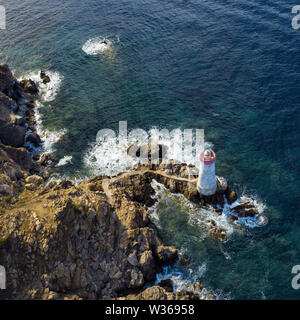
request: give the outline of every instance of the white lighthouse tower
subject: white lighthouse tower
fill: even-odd
[[[200,160],[199,175],[197,185],[197,189],[199,193],[206,196],[210,196],[215,194],[217,188],[215,170],[215,165],[216,157],[214,151],[210,149],[205,149],[207,150],[203,150],[200,154]]]

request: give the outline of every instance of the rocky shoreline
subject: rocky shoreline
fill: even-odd
[[[151,185],[153,179],[162,184],[172,192],[182,194],[189,200],[203,207],[213,207],[217,215],[222,213],[220,207],[224,206],[224,202],[233,203],[237,198],[235,192],[229,188],[223,179],[218,178],[218,189],[216,194],[210,197],[200,196],[196,187],[196,181],[192,176],[188,179],[183,178],[188,165],[174,163],[153,165],[149,164],[137,165],[133,171],[112,177],[99,176],[87,181],[83,181],[76,186],[70,181],[55,182],[47,180],[48,176],[47,167],[56,161],[50,156],[40,156],[31,152],[30,145],[39,146],[42,142],[35,129],[34,111],[35,100],[38,96],[38,89],[32,80],[17,81],[7,65],[2,65],[0,69],[0,213],[0,264],[4,265],[7,271],[7,290],[0,292],[0,298],[7,299],[199,299],[198,295],[188,291],[172,292],[172,285],[164,283],[143,290],[146,284],[155,281],[157,273],[161,272],[163,266],[172,264],[178,260],[177,249],[163,244],[156,226],[150,220],[147,209],[155,204],[154,191]],[[232,218],[257,215],[256,210],[249,202],[234,208]],[[213,220],[210,225],[210,235],[218,241],[226,240],[226,231],[218,228]],[[42,82],[46,83],[52,80],[41,71]]]

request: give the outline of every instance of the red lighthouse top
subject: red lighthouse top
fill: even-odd
[[[207,164],[212,164],[216,161],[216,157],[214,151],[210,149],[204,149],[200,154],[200,160],[205,164],[209,165]]]

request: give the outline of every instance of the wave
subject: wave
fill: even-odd
[[[164,267],[162,273],[157,274],[155,284],[158,284],[161,280],[172,279],[174,292],[178,292],[184,290],[189,291],[195,293],[199,295],[200,299],[205,300],[228,300],[230,299],[229,295],[225,295],[221,290],[213,290],[209,288],[204,287],[199,283],[205,274],[207,267],[207,263],[203,262],[196,270],[188,269],[187,275],[180,271],[177,265],[173,266],[168,266]]]
[[[217,215],[213,208],[203,208],[185,198],[183,194],[174,194],[169,191],[165,186],[159,183],[155,180],[152,180],[151,185],[155,192],[155,193],[152,197],[158,200],[152,207],[148,209],[149,216],[159,229],[161,228],[159,215],[158,211],[159,207],[159,200],[166,198],[170,198],[174,200],[175,203],[179,203],[181,208],[184,208],[184,211],[188,213],[188,222],[191,226],[195,226],[201,230],[201,238],[199,241],[209,237],[212,230],[212,221],[214,221],[214,228],[219,228],[223,229],[226,233],[226,242],[235,231],[234,226],[230,220],[226,215]]]
[[[50,77],[50,82],[46,84],[43,83],[40,74],[41,70],[38,70],[23,74],[18,80],[19,81],[26,79],[30,79],[35,82],[39,89],[39,100],[36,101],[36,107],[34,108],[36,124],[36,130],[38,134],[41,138],[43,142],[41,147],[37,148],[30,144],[30,146],[34,153],[43,153],[48,154],[54,152],[54,146],[59,140],[67,131],[63,129],[55,131],[51,131],[44,128],[42,121],[42,116],[40,110],[44,107],[44,103],[48,103],[54,100],[59,92],[63,77],[59,72],[46,70],[46,74]]]
[[[96,37],[88,40],[85,43],[82,47],[82,49],[86,54],[91,55],[98,55],[103,53],[107,51],[112,49],[113,45],[112,41],[109,40],[105,38]]]
[[[247,202],[254,206],[254,207],[258,212],[258,214],[253,217],[238,217],[238,218],[235,222],[235,224],[244,226],[251,229],[259,227],[262,227],[268,224],[268,218],[264,215],[263,214],[267,208],[267,206],[260,200],[259,200],[257,196],[253,195],[249,195],[245,193],[243,193],[235,202],[230,205],[227,202],[226,198],[224,198],[225,202],[223,210],[223,213],[228,216],[230,216],[234,215],[237,217],[233,212],[232,209],[233,209],[237,206],[243,203],[247,203]]]
[[[166,146],[167,151],[165,155],[166,158],[194,165],[197,167],[199,166],[199,157],[196,155],[199,154],[199,150],[195,147],[191,152],[184,150],[182,143],[182,139],[184,131],[179,128],[176,129],[171,132],[171,139],[167,134],[166,136],[158,134],[158,129],[152,128],[147,132],[148,138],[143,140],[141,136],[136,135],[134,136],[129,134],[127,142],[119,141],[118,137],[108,138],[106,140],[96,141],[93,145],[92,143],[83,157],[83,161],[86,168],[90,169],[94,175],[116,175],[122,172],[131,171],[134,167],[134,166],[140,162],[139,158],[135,158],[127,154],[127,149],[134,144],[138,147],[146,144],[150,141],[149,137],[151,137],[151,142],[158,143]],[[204,146],[207,147],[213,147],[212,143],[206,142]]]
[[[44,84],[40,76],[41,69],[36,71],[33,71],[23,75],[18,79],[20,81],[26,79],[30,79],[34,81],[38,87],[39,89],[39,94],[41,102],[50,102],[54,100],[59,92],[60,87],[63,79],[63,76],[58,72],[47,70],[45,72],[50,78],[51,82]]]

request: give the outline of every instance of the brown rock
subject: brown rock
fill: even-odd
[[[25,93],[32,95],[37,95],[39,91],[39,90],[34,81],[30,79],[26,79],[28,80],[22,80],[20,83],[20,84],[23,89]]]
[[[159,286],[163,288],[168,292],[173,292],[173,283],[171,279],[165,279],[167,280],[163,280],[158,283],[158,287]]]
[[[236,193],[228,187],[225,192],[225,195],[227,199],[228,204],[230,204],[230,205],[236,201],[237,199],[238,198]]]
[[[14,76],[7,65],[0,65],[0,91],[4,93],[6,95],[14,100],[18,100],[22,95],[22,89],[18,82],[15,78]]]
[[[17,148],[23,146],[23,145],[25,141],[26,128],[21,126],[9,124],[8,125],[0,127],[0,140],[1,140],[3,144],[15,147]]]
[[[15,148],[10,146],[2,145],[0,143],[0,149],[4,150],[11,158],[25,170],[29,171],[32,167],[32,159],[31,155],[27,152],[25,148],[21,147],[22,148]]]
[[[157,249],[157,257],[160,263],[164,265],[168,265],[172,264],[177,261],[178,256],[178,252],[176,248],[169,246],[159,246]]]

